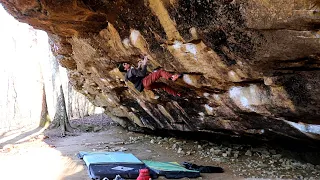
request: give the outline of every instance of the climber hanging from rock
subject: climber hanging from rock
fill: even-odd
[[[132,67],[129,63],[123,63],[119,64],[118,69],[122,72],[126,72],[125,79],[125,81],[129,81],[133,83],[136,89],[141,92],[145,89],[147,90],[158,89],[162,89],[168,93],[174,96],[181,96],[181,94],[177,92],[169,86],[166,84],[162,82],[155,82],[161,77],[166,79],[169,80],[175,81],[183,75],[179,74],[174,74],[174,75],[160,68],[149,74],[147,74],[147,65],[148,59],[145,55],[143,61],[140,61],[137,68]]]

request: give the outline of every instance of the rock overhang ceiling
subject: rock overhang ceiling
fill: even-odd
[[[135,126],[155,130],[159,129],[198,132],[207,132],[229,134],[235,136],[248,135],[271,139],[275,137],[286,137],[303,140],[318,140],[320,132],[320,87],[320,44],[319,37],[320,17],[319,8],[310,0],[293,1],[289,0],[235,0],[231,1],[219,0],[198,1],[194,0],[134,0],[107,1],[97,0],[75,1],[20,0],[0,1],[6,9],[18,20],[48,32],[52,49],[60,64],[68,70],[70,82],[76,90],[84,94],[96,105],[105,108],[108,115],[124,126]],[[124,74],[118,71],[116,67],[119,62],[137,63],[141,54],[149,54],[149,71],[159,66],[169,71],[184,73],[184,77],[175,83],[163,81],[182,93],[183,97],[174,97],[159,90],[139,92],[129,83],[124,82]]]

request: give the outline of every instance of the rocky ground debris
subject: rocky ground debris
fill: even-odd
[[[50,137],[44,135],[35,137],[30,139],[30,143],[45,142],[41,146],[59,151],[71,158],[76,159],[75,162],[79,163],[76,158],[75,154],[80,151],[120,151],[133,153],[138,156],[145,155],[143,159],[160,160],[174,160],[180,163],[186,161],[200,165],[219,166],[227,170],[222,176],[222,179],[238,179],[242,177],[254,179],[256,178],[279,179],[294,179],[315,180],[320,179],[320,165],[303,162],[289,156],[287,151],[280,148],[273,148],[267,145],[259,146],[244,144],[221,143],[202,140],[191,140],[181,139],[174,137],[163,137],[131,132],[127,131],[115,124],[104,122],[103,129],[98,132],[94,132],[93,127],[90,133],[85,128],[78,136],[61,138],[56,136]],[[11,144],[13,145],[4,146],[0,153],[5,157],[24,154],[32,150],[25,148],[18,148],[22,145]],[[101,126],[98,122],[91,124],[87,121],[85,125],[95,127],[96,125]],[[86,172],[82,173],[81,178],[87,178]],[[213,177],[218,177],[215,173]],[[227,174],[229,178],[224,178]],[[203,179],[209,179],[204,177]]]
[[[291,158],[283,157],[282,150],[278,150],[267,147],[253,147],[249,145],[245,145],[231,144],[223,145],[205,141],[197,141],[187,140],[189,141],[173,138],[165,138],[147,135],[145,136],[140,136],[146,139],[145,141],[156,144],[176,152],[178,156],[188,156],[192,154],[197,156],[205,162],[209,162],[215,165],[218,165],[222,163],[227,165],[236,175],[249,178],[269,178],[292,179],[307,179],[311,180],[316,179],[320,179],[320,165],[315,165],[308,163],[301,162]]]
[[[129,136],[128,141],[118,142],[111,142],[104,150],[113,151],[126,151],[127,149],[123,147],[110,147],[109,145],[115,145],[113,146],[128,144],[132,144],[140,142],[145,142],[169,149],[175,152],[180,157],[193,155],[196,156],[203,161],[218,166],[222,164],[227,165],[235,175],[250,178],[269,178],[292,179],[306,179],[311,180],[320,179],[320,165],[315,165],[308,163],[304,163],[294,159],[283,157],[281,150],[273,149],[269,147],[253,147],[249,145],[229,144],[223,145],[205,141],[198,141],[178,139],[173,137],[163,137],[148,135],[141,135],[139,136]]]

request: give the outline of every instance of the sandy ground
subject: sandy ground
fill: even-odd
[[[196,163],[203,164],[202,162],[197,160],[197,157],[193,156],[184,157],[171,150],[149,142],[148,138],[143,134],[129,132],[116,125],[111,125],[106,130],[99,132],[80,133],[75,136],[60,137],[52,135],[48,137],[41,134],[43,130],[39,128],[26,130],[27,128],[24,129],[19,136],[19,140],[14,138],[10,141],[7,136],[6,141],[2,140],[1,147],[5,146],[4,150],[0,153],[0,168],[2,173],[0,173],[0,179],[28,179],[39,180],[37,179],[56,180],[60,179],[69,180],[89,180],[86,167],[82,160],[78,159],[76,155],[79,151],[84,151],[121,150],[132,153],[140,159],[145,160],[172,161],[180,162],[189,161]],[[242,179],[234,177],[227,169],[227,173],[217,174],[204,174],[203,177],[196,179]],[[157,179],[165,179],[162,176]],[[133,139],[138,139],[131,143]]]
[[[48,131],[47,136],[42,135],[43,129],[38,128],[27,131],[25,130],[20,134],[9,138],[4,136],[0,139],[7,138],[1,141],[0,148],[4,149],[0,152],[0,179],[28,179],[39,180],[37,179],[56,180],[62,179],[69,180],[89,180],[86,167],[82,160],[78,159],[76,155],[79,151],[123,151],[132,153],[141,160],[174,161],[181,163],[185,161],[192,162],[199,165],[206,165],[219,166],[225,168],[225,173],[217,174],[200,174],[203,176],[195,179],[220,180],[235,180],[244,179],[238,173],[234,173],[234,169],[226,163],[222,162],[209,161],[202,158],[196,153],[192,153],[189,155],[179,153],[172,148],[172,144],[160,143],[156,143],[157,137],[136,133],[130,132],[111,122],[103,125],[104,128],[100,128],[94,129],[100,132],[78,132],[76,136],[59,137],[56,133]],[[188,141],[184,147],[186,152],[190,148],[187,143],[198,143]],[[163,176],[157,179],[165,179]]]
[[[78,159],[75,155],[80,151],[93,151],[104,150],[107,144],[116,144],[112,146],[119,149],[124,149],[128,152],[132,153],[140,159],[147,160],[170,161],[182,162],[185,161],[192,161],[204,164],[198,161],[197,162],[197,157],[188,156],[188,158],[180,157],[174,152],[154,144],[148,143],[142,141],[132,144],[122,144],[122,142],[128,141],[129,137],[144,136],[139,134],[128,132],[120,127],[113,127],[106,131],[95,133],[82,133],[78,136],[69,136],[64,138],[54,137],[43,140],[41,135],[18,144],[13,144],[13,148],[8,152],[2,152],[0,156],[1,161],[0,168],[1,170],[0,179],[31,179],[35,180],[39,179],[56,180],[60,179],[71,180],[90,180],[86,168],[82,160]],[[233,176],[228,172],[221,174],[206,174],[201,178],[197,179],[240,179]],[[165,178],[157,178],[161,180]]]

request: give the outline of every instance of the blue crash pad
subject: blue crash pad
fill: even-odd
[[[117,152],[79,152],[78,157],[82,159],[85,163],[87,167],[90,178],[96,180],[100,180],[106,177],[110,179],[114,179],[116,175],[120,175],[123,179],[136,179],[139,175],[139,169],[147,168],[147,166],[141,161],[132,154],[131,153]],[[148,168],[150,170],[150,174],[152,178],[157,178],[157,174]]]

